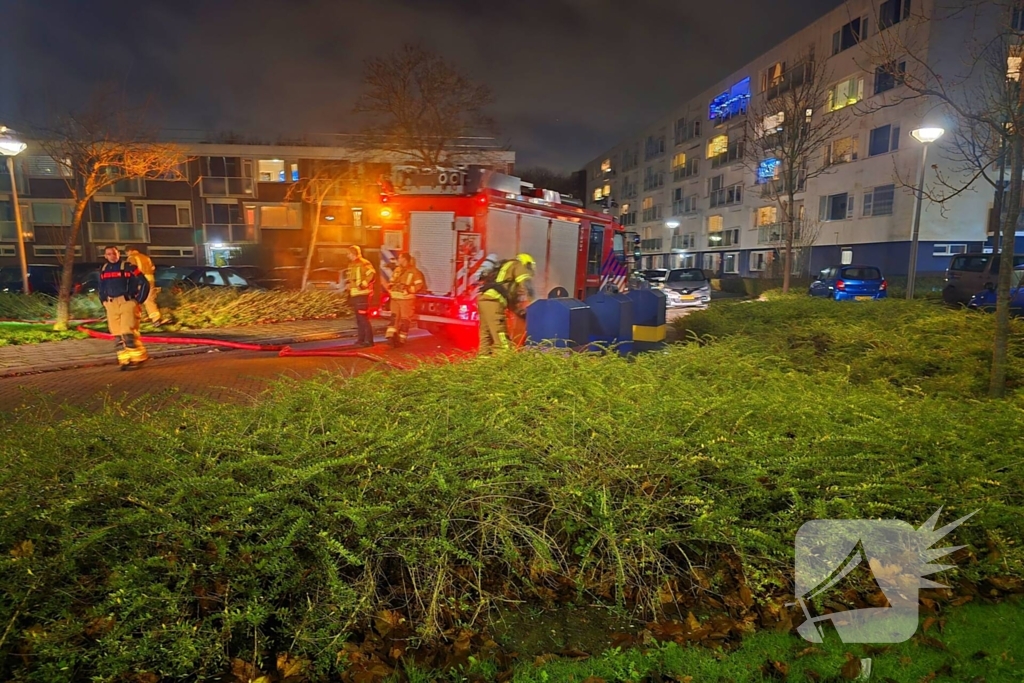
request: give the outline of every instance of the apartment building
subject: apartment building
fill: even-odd
[[[358,243],[372,256],[380,247],[378,178],[390,175],[393,166],[410,164],[396,155],[370,156],[360,150],[342,146],[194,143],[180,143],[188,161],[170,178],[125,180],[103,190],[90,202],[76,248],[76,261],[99,262],[104,245],[137,246],[161,265],[257,265],[266,269],[304,264],[316,207],[304,202],[295,185],[310,176],[317,163],[330,162],[349,167],[352,181],[324,202],[320,216],[314,266],[342,266],[346,246]],[[67,169],[32,145],[14,161],[28,263],[56,263],[62,257],[73,211],[65,176]],[[17,265],[17,242],[11,195],[11,177],[0,163],[0,266]],[[512,172],[515,154],[481,144],[478,152],[468,153],[462,161]]]
[[[640,235],[645,267],[701,267],[724,275],[759,276],[777,257],[785,234],[776,203],[764,194],[765,185],[773,180],[775,160],[767,159],[757,166],[743,156],[748,109],[760,98],[769,98],[811,72],[807,60],[826,60],[832,88],[827,108],[812,115],[821,118],[849,105],[847,126],[811,163],[829,164],[829,172],[803,181],[795,200],[800,235],[794,273],[811,274],[828,265],[853,262],[877,264],[889,275],[907,274],[916,197],[901,179],[916,179],[922,163],[922,145],[909,134],[933,114],[922,101],[905,101],[891,108],[870,107],[871,101],[900,86],[892,76],[872,66],[872,40],[910,16],[910,0],[853,1],[821,17],[762,56],[679,105],[665,117],[624,140],[587,164],[587,202],[592,209],[614,204],[622,223]],[[925,199],[920,228],[919,273],[941,273],[952,254],[991,247],[990,217],[995,192],[982,184],[940,207]],[[925,26],[927,44],[920,46],[930,64],[954,63],[963,46],[962,27],[934,21]],[[926,164],[949,177],[956,176],[955,164],[932,145]],[[913,0],[916,6],[931,0]]]

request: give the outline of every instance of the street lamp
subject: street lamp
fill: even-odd
[[[673,229],[678,228],[680,224],[679,222],[674,220],[670,220],[665,223],[666,227]]]
[[[24,235],[17,191],[14,165],[13,161],[14,157],[24,151],[27,145],[16,138],[13,131],[5,126],[0,126],[0,151],[6,158],[6,162],[11,184],[11,198],[15,220],[19,253],[23,284],[23,293],[27,295],[30,291]]]
[[[911,132],[912,137],[922,143],[923,148],[921,165],[918,182],[916,204],[912,231],[906,295],[907,300],[913,300],[915,291],[915,283],[917,270],[920,224],[923,205],[924,184],[927,164],[927,156],[929,145],[939,139],[946,132],[940,127],[922,127]]]

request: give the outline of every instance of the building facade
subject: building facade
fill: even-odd
[[[104,245],[137,246],[159,265],[254,265],[266,269],[297,266],[305,262],[316,212],[314,204],[303,200],[300,181],[311,177],[318,165],[328,161],[350,178],[322,203],[313,268],[342,266],[346,246],[357,243],[372,255],[380,248],[380,177],[390,177],[393,166],[414,164],[395,156],[369,156],[360,150],[335,146],[247,144],[179,143],[187,160],[171,178],[125,180],[103,190],[88,206],[76,247],[77,262],[100,262]],[[29,263],[58,263],[62,258],[74,211],[63,167],[32,145],[15,159],[15,175]],[[15,219],[11,199],[11,177],[0,163],[0,266],[15,266],[18,262]],[[465,155],[459,163],[485,165],[507,173],[513,170],[515,153],[482,147]]]
[[[910,0],[855,0],[818,19],[765,54],[675,108],[670,114],[587,163],[587,206],[594,208],[610,205],[623,223],[640,235],[644,267],[701,267],[721,274],[755,277],[777,271],[784,232],[776,202],[764,193],[764,182],[771,182],[771,159],[759,167],[743,154],[749,108],[809,72],[808,60],[826,60],[830,89],[829,104],[812,116],[821,118],[848,106],[845,129],[807,163],[829,165],[829,171],[801,183],[794,207],[800,219],[794,273],[812,275],[829,265],[859,263],[879,265],[887,275],[907,274],[916,199],[913,188],[922,164],[922,146],[910,133],[925,124],[933,112],[924,101],[905,98],[894,106],[874,106],[903,87],[885,70],[872,66],[880,33],[910,19]],[[925,199],[921,216],[918,273],[943,273],[953,254],[991,247],[990,218],[995,192],[982,183],[941,206]],[[963,50],[963,29],[949,22],[928,22],[920,54],[938,69]],[[941,154],[935,143],[928,152],[929,179],[958,176],[957,164]],[[914,0],[916,12],[930,0]]]

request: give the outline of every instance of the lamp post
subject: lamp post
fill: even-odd
[[[923,210],[923,200],[924,186],[927,163],[927,156],[929,145],[939,139],[945,132],[941,127],[922,127],[911,132],[912,137],[921,142],[923,147],[921,167],[919,175],[915,211],[912,231],[906,295],[906,299],[911,301],[914,297],[918,258],[918,250],[921,215]]]
[[[17,191],[14,165],[13,161],[14,157],[26,149],[27,145],[16,138],[13,131],[4,126],[0,126],[0,151],[6,158],[7,167],[11,182],[11,198],[16,227],[18,247],[23,284],[23,293],[27,295],[30,291],[24,235]]]

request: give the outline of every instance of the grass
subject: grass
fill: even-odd
[[[737,648],[725,654],[722,650],[655,642],[641,649],[612,649],[581,661],[555,657],[554,661],[524,662],[514,667],[512,676],[501,678],[512,683],[550,683],[561,681],[624,683],[643,680],[748,683],[784,680],[797,683],[847,679],[843,676],[844,665],[850,674],[859,668],[861,659],[871,659],[870,680],[908,682],[940,680],[1019,683],[1024,680],[1024,605],[1014,601],[996,605],[970,605],[949,613],[942,632],[930,625],[926,640],[919,638],[889,646],[846,645],[834,638],[816,646],[790,634],[761,632],[743,640]],[[404,672],[411,683],[442,681],[461,682],[469,680],[496,681],[501,672],[494,660],[475,660],[456,670],[426,670],[411,666]]]
[[[373,656],[392,668],[407,647],[458,646],[461,631],[484,632],[493,606],[519,602],[542,609],[568,601],[604,603],[655,621],[690,612],[727,644],[785,623],[795,531],[808,519],[892,517],[918,525],[943,505],[943,521],[980,509],[950,540],[968,546],[941,580],[953,587],[947,598],[1000,598],[1019,590],[1024,572],[1024,443],[1018,438],[1024,409],[1019,388],[1001,402],[971,396],[987,324],[984,317],[896,302],[869,308],[795,299],[715,308],[687,317],[689,329],[704,331],[703,340],[634,359],[535,352],[413,370],[280,384],[254,407],[111,405],[102,413],[74,413],[56,424],[28,411],[0,424],[0,624],[12,626],[0,645],[0,678],[41,681],[116,680],[128,671],[202,680],[248,662],[266,672],[283,656],[301,661],[312,680],[324,680]],[[795,642],[765,636],[750,643],[787,657]],[[685,664],[699,652],[668,648],[660,655]],[[631,652],[608,656],[609,666],[648,656]],[[828,335],[819,352],[812,340]]]
[[[85,334],[74,331],[56,332],[48,325],[14,323],[0,323],[0,347],[14,345],[19,345],[79,338],[85,338]]]

